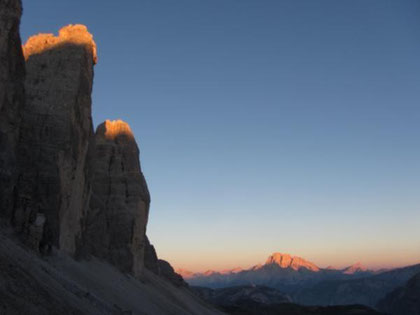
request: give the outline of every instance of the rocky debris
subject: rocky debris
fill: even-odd
[[[49,314],[72,315],[120,315],[125,314],[142,315],[146,314],[161,315],[217,315],[222,313],[213,309],[196,297],[185,288],[175,287],[166,281],[148,271],[144,272],[144,281],[140,281],[131,276],[124,275],[119,270],[107,263],[94,258],[89,261],[76,261],[60,251],[54,251],[54,255],[42,257],[22,246],[0,230],[0,315],[44,315]]]
[[[85,220],[84,243],[85,251],[95,256],[106,260],[118,267],[121,271],[132,273],[136,276],[141,276],[144,264],[144,255],[146,240],[145,234],[150,202],[150,197],[146,182],[142,173],[139,160],[139,150],[129,125],[121,120],[111,121],[107,121],[98,126],[95,137],[94,146],[90,159],[92,163],[92,194],[87,215]]]
[[[10,220],[13,210],[14,190],[17,178],[17,171],[16,154],[19,131],[21,111],[24,101],[24,76],[25,72],[19,32],[20,17],[22,12],[22,9],[20,0],[2,0],[0,3],[0,217]]]
[[[420,273],[418,273],[410,279],[405,285],[396,289],[384,297],[377,305],[378,309],[388,314],[395,315],[420,315]]]
[[[31,231],[39,213],[43,213],[46,218],[41,245],[48,246],[54,245],[71,254],[75,253],[81,237],[81,223],[89,196],[89,169],[87,161],[88,146],[93,134],[91,111],[91,95],[93,79],[93,66],[96,60],[96,46],[84,25],[70,25],[61,29],[57,38],[51,34],[42,34],[30,37],[23,49],[26,61],[26,78],[25,82],[26,102],[23,110],[19,144],[19,156],[20,174],[18,182],[14,219],[15,226],[26,238],[29,244],[36,244],[31,239]]]

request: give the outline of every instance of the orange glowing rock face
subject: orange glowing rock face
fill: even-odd
[[[117,137],[122,135],[130,138],[134,138],[134,136],[130,127],[127,123],[121,120],[106,120],[105,123],[105,132],[104,134],[106,139],[110,140],[114,140]]]
[[[312,263],[307,261],[302,258],[296,256],[292,256],[288,254],[278,253],[274,253],[267,259],[266,264],[274,264],[278,265],[282,268],[289,268],[289,267],[295,270],[299,270],[301,268],[305,268],[316,272],[320,270],[317,266]]]
[[[40,34],[32,36],[27,40],[26,44],[22,46],[24,56],[26,60],[32,55],[39,54],[45,51],[61,45],[72,44],[83,46],[85,46],[87,50],[91,52],[93,59],[93,63],[96,64],[97,62],[97,52],[96,43],[94,42],[92,34],[89,33],[87,27],[83,25],[78,24],[74,25],[69,25],[64,27],[59,30],[58,37],[53,34]]]

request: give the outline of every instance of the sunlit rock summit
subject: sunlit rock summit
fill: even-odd
[[[61,49],[72,47],[74,48],[66,51],[72,51],[76,47],[85,47],[87,55],[91,57],[94,64],[97,62],[97,54],[96,43],[94,42],[92,34],[89,33],[87,27],[84,25],[77,24],[75,25],[69,25],[60,29],[57,37],[53,34],[40,34],[31,36],[23,47],[24,56],[26,60],[35,55],[45,54],[49,52],[60,50],[63,52],[65,51]]]
[[[287,254],[278,253],[274,253],[269,257],[268,258],[265,264],[266,265],[274,264],[277,265],[282,268],[290,268],[294,270],[299,270],[303,268],[316,272],[320,270],[315,264],[311,263],[300,257],[294,256]]]

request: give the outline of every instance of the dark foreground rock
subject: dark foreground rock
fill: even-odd
[[[379,301],[386,295],[394,290],[394,289],[403,285],[414,275],[420,271],[420,264],[401,268],[399,268],[372,276],[348,280],[324,281],[319,283],[311,287],[300,290],[292,296],[296,303],[308,305],[335,305],[358,304],[367,305],[371,307],[375,307]]]
[[[358,305],[332,306],[303,306],[294,304],[289,296],[275,289],[268,287],[247,285],[249,286],[239,286],[220,289],[214,289],[199,287],[192,287],[195,293],[202,298],[210,303],[232,315],[281,315],[285,314],[290,315],[357,315],[379,315],[380,313],[366,306]]]
[[[223,310],[232,315],[296,315],[379,315],[383,314],[367,307],[358,305],[338,306],[329,306],[323,307],[319,306],[302,306],[288,303],[290,304],[267,305],[255,304],[249,304],[241,306],[236,306],[224,307]]]
[[[251,305],[269,305],[285,303],[291,303],[292,301],[289,296],[273,288],[263,286],[248,285],[244,286],[239,286],[217,289],[213,289],[201,287],[192,287],[193,291],[202,298],[212,304],[221,307]]]
[[[24,92],[24,60],[21,47],[21,42],[19,32],[20,18],[22,9],[20,0],[2,0],[0,3],[0,217],[10,219],[13,213],[14,201],[14,194],[17,177],[17,145],[19,137],[19,129],[21,118],[21,111],[25,101]]]
[[[378,303],[378,309],[392,315],[420,315],[420,272],[413,277],[403,286],[396,289],[390,293]]]
[[[10,236],[5,234],[3,227],[0,231],[0,315],[48,315],[129,315],[221,315],[222,313],[214,309],[193,295],[188,289],[175,286],[149,271],[145,270],[141,281],[129,275],[121,273],[118,269],[107,263],[94,258],[88,261],[77,261],[60,251],[53,251],[52,255],[42,258],[33,251],[29,251]]]

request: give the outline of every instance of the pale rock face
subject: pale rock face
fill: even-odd
[[[23,47],[27,74],[25,82],[26,102],[23,110],[19,144],[19,158],[20,172],[14,218],[15,228],[31,242],[30,232],[39,213],[44,214],[46,219],[42,233],[41,247],[54,245],[71,254],[75,253],[81,238],[81,224],[87,204],[89,193],[89,167],[86,161],[90,139],[94,136],[91,113],[91,96],[93,77],[93,66],[96,61],[96,45],[84,25],[70,25],[61,29],[57,37],[51,34],[42,34],[31,37]]]
[[[20,17],[22,12],[22,9],[20,0],[2,0],[0,3],[0,217],[10,220],[13,212],[14,194],[13,192],[16,184],[17,176],[17,172],[16,153],[19,134],[20,116],[21,110],[24,103],[24,94],[23,85],[25,72],[19,32]]]
[[[317,266],[312,263],[307,261],[300,257],[294,256],[288,254],[276,253],[275,253],[268,257],[268,258],[265,264],[267,265],[274,264],[279,266],[282,268],[291,268],[295,270],[298,270],[302,268],[305,268],[309,270],[314,271],[316,272],[320,270]]]
[[[97,257],[107,260],[124,272],[129,272],[137,276],[141,276],[144,265],[146,238],[145,234],[150,202],[150,197],[146,182],[142,173],[139,160],[139,150],[129,125],[120,120],[114,121],[107,121],[98,126],[95,137],[95,142],[91,157],[93,173],[92,186],[92,194],[85,224],[86,228],[84,234],[85,251]]]

